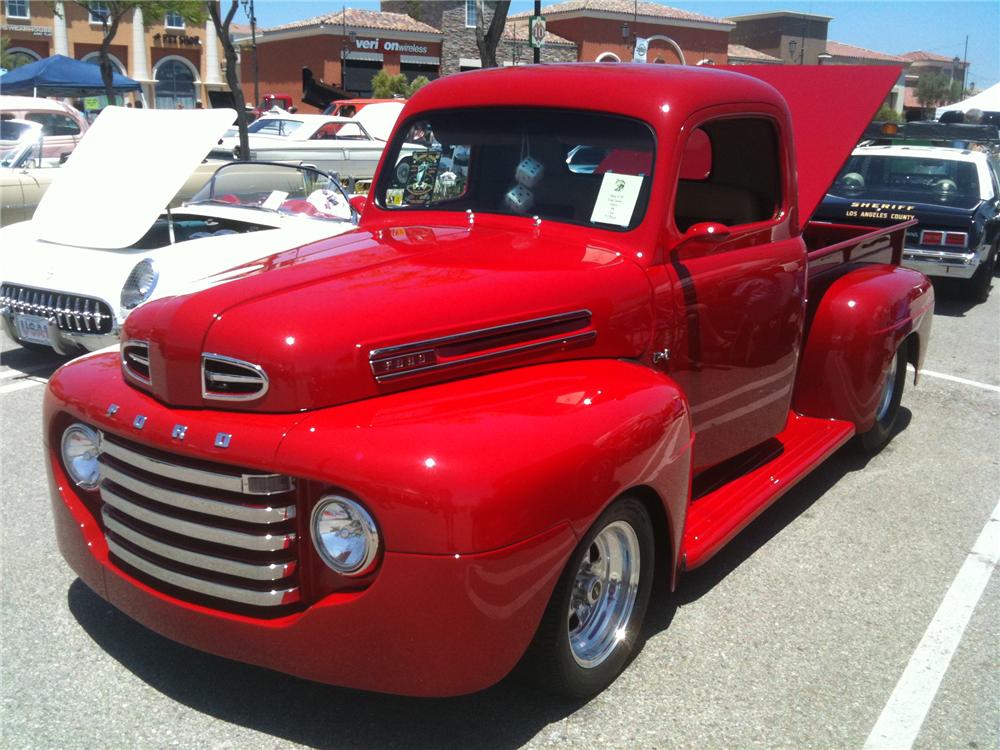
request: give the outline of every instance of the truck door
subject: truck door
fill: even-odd
[[[707,468],[762,443],[783,429],[790,403],[804,321],[806,250],[800,238],[791,236],[790,219],[794,182],[777,116],[736,114],[698,120],[689,129],[673,203],[667,217],[668,234],[677,238],[664,255],[666,276],[672,280],[675,310],[668,373],[682,385],[689,398],[695,434],[694,453],[695,471]]]

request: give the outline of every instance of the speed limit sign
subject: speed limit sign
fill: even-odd
[[[530,45],[535,48],[540,48],[544,47],[546,32],[546,20],[545,16],[532,16],[529,22],[529,29]]]

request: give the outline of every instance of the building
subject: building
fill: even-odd
[[[827,41],[826,47],[827,59],[824,64],[841,65],[886,65],[902,67],[899,78],[887,97],[884,104],[902,115],[904,106],[905,78],[909,62],[902,57],[834,41]]]
[[[476,37],[478,6],[476,0],[442,0],[418,2],[411,0],[381,0],[381,10],[403,13],[442,32],[441,75],[482,67]],[[527,17],[508,17],[496,54],[498,65],[515,65],[533,62],[533,49],[528,42]],[[549,27],[541,53],[542,62],[571,62],[577,60],[577,44],[557,35]],[[484,2],[484,27],[488,27],[492,17],[493,8]]]
[[[728,64],[733,65],[749,65],[764,64],[779,65],[784,64],[782,60],[776,57],[740,44],[728,44]]]
[[[968,64],[956,56],[952,58],[924,51],[912,51],[899,55],[901,59],[908,61],[909,67],[905,76],[905,92],[903,106],[908,118],[921,118],[924,108],[917,98],[916,91],[921,76],[931,74],[940,74],[950,79],[963,93],[966,87]]]
[[[207,102],[210,91],[227,89],[220,68],[221,50],[211,19],[196,28],[188,27],[180,16],[170,15],[162,19],[145,19],[140,6],[124,18],[110,47],[111,61],[116,70],[140,82],[148,105],[163,108],[194,108],[197,100]],[[96,63],[103,38],[103,24],[100,15],[101,3],[92,3],[93,9],[89,12],[76,4],[38,0],[4,0],[0,32],[9,44],[6,52],[22,62],[30,62],[57,54]],[[144,19],[150,24],[144,28]]]
[[[541,8],[550,32],[577,45],[577,61],[598,62],[632,62],[637,38],[645,38],[649,43],[646,61],[651,63],[694,64],[726,64],[730,33],[734,26],[732,22],[651,2],[630,0],[569,0]],[[513,15],[512,20],[527,19],[531,13]]]
[[[410,80],[421,75],[431,79],[438,78],[441,62],[442,32],[405,14],[351,9],[340,11],[259,31],[257,37],[258,88],[262,97],[270,93],[285,93],[291,96],[296,106],[302,106],[302,67],[309,67],[316,78],[359,97],[371,97],[373,76],[381,69],[392,75],[403,74]],[[241,57],[241,79],[246,100],[252,102],[254,79],[252,54],[245,49]]]
[[[747,47],[778,59],[786,64],[815,65],[820,63],[822,54],[826,53],[828,26],[833,17],[806,13],[786,11],[733,16],[727,19],[735,24],[730,35],[730,43]]]

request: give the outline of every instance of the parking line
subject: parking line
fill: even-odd
[[[4,394],[20,390],[39,385],[44,385],[47,381],[47,379],[37,378],[26,378],[26,379],[13,382],[0,387],[0,394]]]
[[[935,615],[918,645],[864,745],[864,750],[904,750],[912,747],[975,608],[1000,557],[1000,503],[998,503],[942,601]]]
[[[920,369],[921,376],[926,376],[958,383],[996,392],[1000,392],[1000,386],[990,384],[924,369]],[[913,370],[912,365],[908,365],[908,369]]]

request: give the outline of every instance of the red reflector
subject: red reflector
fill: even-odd
[[[967,243],[967,233],[947,232],[945,239],[945,245],[966,247]]]
[[[922,231],[920,243],[926,245],[940,245],[944,243],[944,233],[939,231]]]

